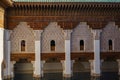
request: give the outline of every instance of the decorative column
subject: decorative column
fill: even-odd
[[[71,60],[71,73],[73,77],[73,68],[75,61],[76,60]]]
[[[34,69],[35,67],[34,72],[34,77],[36,78],[40,78],[42,74],[41,71],[41,36],[42,30],[36,30],[35,33],[35,41],[36,39],[35,44],[35,64]]]
[[[41,62],[41,77],[45,76],[44,75],[44,68],[43,70],[45,62],[44,60],[42,61]]]
[[[94,74],[94,67],[93,69],[94,65],[94,60],[89,60],[90,66],[91,73],[90,71],[91,76],[95,75]]]
[[[10,67],[10,60],[11,48],[11,41],[7,41],[7,50],[8,48],[7,53],[7,75],[9,79],[10,77],[10,72],[11,74]]]
[[[95,77],[100,76],[101,71],[100,70],[100,36],[101,30],[93,30],[94,38],[94,55],[93,68],[92,76],[97,76]]]
[[[11,67],[10,75],[11,73],[10,77],[13,78],[14,78],[14,63],[15,65],[16,61],[11,61],[11,64],[10,67],[11,65],[10,69]]]
[[[71,63],[71,41],[70,40],[71,36],[71,32],[73,31],[69,30],[65,30],[65,56],[64,67],[63,76],[66,77],[71,77],[72,76]]]
[[[120,75],[120,59],[117,59],[118,65],[118,75]]]
[[[4,53],[4,31],[5,27],[4,22],[5,24],[4,20],[5,22],[5,16],[4,18],[5,14],[5,8],[7,8],[7,7],[12,5],[12,1],[10,0],[0,0],[0,4],[1,2],[0,7],[0,80],[4,79],[2,78],[2,74],[4,73],[1,73],[3,69],[2,70],[2,65]],[[4,75],[3,74],[3,76],[4,76]]]

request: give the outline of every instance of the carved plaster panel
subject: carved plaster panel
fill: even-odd
[[[105,26],[107,27],[103,28],[103,30],[101,34],[101,51],[105,52],[109,51],[109,49],[108,40],[112,40],[113,44],[113,51],[118,52],[120,51],[120,31],[117,25],[115,25],[115,22],[110,22]]]
[[[56,52],[59,53],[64,52],[64,40],[65,42],[64,36],[64,32],[62,28],[60,28],[60,26],[56,23],[58,22],[51,22],[44,30],[42,34],[42,53],[52,53]],[[55,51],[51,51],[50,48],[50,41],[53,40],[55,41]]]
[[[26,22],[20,22],[18,26],[15,28],[14,29],[12,32],[10,39],[11,41],[11,47],[12,53],[20,53],[21,51],[21,40],[25,40],[26,41],[26,45],[25,48],[26,48],[24,52],[22,53],[28,53],[28,52],[32,53],[35,52],[35,39],[34,32]]]
[[[72,38],[71,44],[72,42],[71,48],[72,46],[72,52],[93,52],[93,45],[94,47],[93,42],[94,40],[92,31],[89,27],[86,22],[80,22],[80,24],[75,28],[73,30],[71,40]],[[84,40],[84,50],[80,51],[80,40]]]

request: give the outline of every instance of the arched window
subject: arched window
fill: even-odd
[[[55,51],[55,41],[53,39],[50,43],[51,47],[51,51]]]
[[[84,41],[82,40],[80,40],[80,50],[84,50]]]
[[[25,40],[22,40],[21,43],[21,51],[25,51],[25,48],[26,44]]]
[[[110,40],[108,41],[109,49],[109,50],[113,50],[113,45],[112,40]]]

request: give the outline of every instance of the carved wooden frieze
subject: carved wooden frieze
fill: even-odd
[[[35,53],[11,53],[11,61],[19,61],[21,59],[27,59],[29,61],[35,61]]]

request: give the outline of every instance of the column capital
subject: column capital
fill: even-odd
[[[35,38],[36,41],[42,39],[40,38],[43,31],[44,30],[34,30]]]
[[[72,30],[64,30],[65,40],[70,40],[71,36]]]
[[[100,29],[95,29],[93,30],[92,30],[94,37],[95,40],[99,40],[100,38],[100,33],[103,31]]]

